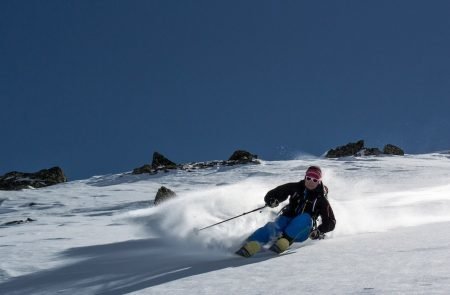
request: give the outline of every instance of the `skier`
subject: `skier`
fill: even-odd
[[[279,215],[273,222],[269,222],[264,226],[258,229],[248,237],[245,243],[235,254],[245,257],[249,257],[260,251],[262,246],[272,241],[275,241],[269,249],[277,253],[281,253],[287,250],[293,242],[304,242],[308,237],[312,239],[320,239],[324,238],[324,233],[334,230],[336,222],[332,209],[326,197],[328,192],[327,188],[322,182],[322,172],[320,168],[316,166],[311,166],[306,171],[305,178],[298,182],[285,184],[277,187],[269,191],[264,198],[266,205],[272,208],[276,207],[290,196],[289,203],[281,210]],[[313,228],[319,215],[321,218],[321,223],[318,227]]]

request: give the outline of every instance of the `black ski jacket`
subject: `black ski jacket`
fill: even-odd
[[[281,215],[290,217],[294,217],[303,213],[308,213],[315,221],[320,215],[321,219],[321,223],[318,227],[318,229],[322,234],[334,230],[336,222],[333,211],[326,197],[327,189],[321,182],[316,189],[312,190],[307,189],[305,185],[305,181],[303,180],[294,183],[288,183],[277,187],[269,191],[266,195],[264,199],[266,203],[272,198],[277,199],[280,203],[286,200],[290,195],[289,204],[283,207]]]

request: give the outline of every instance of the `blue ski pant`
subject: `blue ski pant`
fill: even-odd
[[[249,236],[248,241],[257,241],[263,245],[267,243],[272,240],[276,239],[284,233],[288,236],[294,239],[295,242],[302,242],[308,239],[313,223],[311,216],[306,213],[293,217],[279,216],[272,222],[269,222],[261,228],[257,229],[254,233]]]

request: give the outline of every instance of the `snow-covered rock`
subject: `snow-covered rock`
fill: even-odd
[[[58,167],[54,167],[49,169],[43,169],[35,173],[31,173],[17,172],[16,171],[10,172],[0,177],[0,190],[18,190],[28,188],[39,188],[66,182],[67,180],[62,169]]]

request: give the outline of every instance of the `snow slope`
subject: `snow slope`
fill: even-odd
[[[262,294],[278,292],[333,294],[383,294],[390,293],[447,294],[450,289],[450,202],[450,152],[421,155],[408,155],[404,157],[373,157],[332,160],[314,158],[288,161],[267,161],[260,165],[214,168],[192,172],[179,171],[151,176],[125,174],[100,176],[42,189],[0,193],[0,224],[29,217],[38,221],[19,225],[0,227],[0,294]],[[263,252],[249,260],[231,254],[251,232],[275,216],[279,208],[262,210],[195,234],[193,228],[206,226],[264,205],[263,197],[268,190],[286,182],[299,181],[310,164],[320,165],[324,172],[324,181],[330,190],[329,198],[337,219],[337,229],[322,241],[310,241],[294,245],[291,251],[278,257]],[[151,200],[162,184],[178,192],[178,197],[154,208]]]

